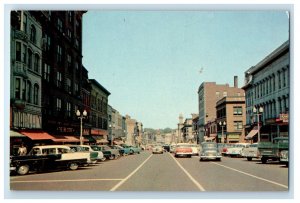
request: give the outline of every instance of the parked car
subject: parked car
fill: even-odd
[[[170,151],[171,153],[175,153],[176,148],[176,144],[171,144],[170,147]]]
[[[243,148],[250,145],[249,143],[234,143],[231,147],[227,148],[227,150],[226,155],[232,157],[242,157],[241,153]]]
[[[96,151],[101,151],[106,159],[110,159],[111,160],[116,159],[120,157],[120,154],[118,149],[113,149],[106,145],[92,145],[91,148]]]
[[[153,147],[152,150],[152,154],[163,154],[164,150],[164,149],[161,145],[157,145]]]
[[[164,149],[164,151],[169,152],[170,152],[170,145],[166,144],[162,146]]]
[[[129,146],[131,145],[122,144],[124,145],[120,145],[124,148],[128,148],[130,152],[130,154],[140,154],[141,150],[139,147]]]
[[[200,157],[200,161],[207,160],[214,160],[221,161],[222,156],[218,149],[217,144],[218,143],[212,142],[204,142],[202,143],[201,144],[202,148],[201,146]]]
[[[192,156],[198,156],[200,153],[200,145],[196,144],[190,144],[190,146],[192,149]]]
[[[274,161],[279,161],[280,159],[280,157],[281,151],[290,149],[289,148],[289,141],[288,137],[275,137],[272,142],[268,141],[268,142],[263,141],[258,143],[258,147],[259,155],[260,158],[262,163],[265,164],[270,159]]]
[[[110,147],[113,149],[118,149],[120,154],[120,156],[125,156],[130,154],[130,149],[128,148],[124,148],[119,145],[111,145]]]
[[[71,151],[70,147],[63,145],[47,145],[43,146],[34,146],[28,154],[23,156],[10,156],[10,172],[16,172],[20,175],[24,175],[32,171],[43,171],[57,169],[67,169],[76,170],[80,166],[84,166],[90,164],[90,157],[88,153],[75,153]]]
[[[174,156],[177,157],[187,157],[191,158],[191,157],[193,153],[191,146],[186,144],[187,143],[178,143],[176,146],[175,152]]]
[[[90,154],[91,160],[92,158],[92,163],[96,163],[98,161],[105,161],[106,158],[104,156],[102,152],[99,152],[92,149],[91,146],[87,145],[67,145],[75,152],[89,152]]]
[[[258,149],[258,143],[252,143],[254,144],[250,144],[250,145],[243,148],[241,154],[242,157],[247,158],[248,161],[250,161],[254,158],[258,159],[259,158]]]
[[[289,151],[287,150],[282,150],[280,153],[280,162],[285,164],[287,167],[289,164]]]
[[[219,151],[222,155],[222,156],[226,156],[227,154],[228,148],[232,147],[232,144],[228,143],[218,143],[218,147]]]

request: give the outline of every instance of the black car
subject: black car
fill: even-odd
[[[163,145],[164,150],[168,152],[170,152],[170,145]]]

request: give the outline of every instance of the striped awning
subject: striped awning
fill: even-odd
[[[55,138],[49,134],[48,133],[41,130],[21,130],[20,133],[28,137],[32,140],[51,140]]]
[[[245,138],[247,140],[252,139],[258,132],[258,128],[256,125]]]
[[[65,136],[59,135],[61,136],[56,135],[58,136],[53,136],[56,138],[52,139],[54,142],[72,143],[73,142],[80,142],[80,139],[74,136]]]
[[[26,137],[26,136],[16,131],[10,130],[10,137]]]

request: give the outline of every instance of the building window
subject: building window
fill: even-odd
[[[267,79],[266,82],[266,94],[270,93],[269,92],[269,79]]]
[[[35,45],[36,41],[36,29],[34,25],[31,25],[30,34],[30,39]]]
[[[278,72],[278,89],[281,89],[281,72]]]
[[[59,65],[62,61],[62,47],[59,45],[57,45],[57,53],[56,57],[57,55],[56,60],[57,58],[57,63],[59,63]]]
[[[67,57],[68,68],[71,70],[72,66],[71,68],[72,64],[72,60],[71,55],[68,54]]]
[[[23,16],[23,30],[21,31],[27,32],[27,16],[25,13]]]
[[[27,48],[25,44],[23,44],[23,50],[22,51],[23,55],[22,62],[26,64],[27,60]]]
[[[227,91],[223,92],[223,97],[227,97],[227,92],[225,92]]]
[[[38,73],[39,73],[39,66],[40,58],[38,54],[35,54],[34,63],[34,71]]]
[[[75,94],[79,94],[79,88],[78,83],[76,83],[74,84]]]
[[[61,33],[63,29],[63,25],[62,22],[60,18],[58,18],[57,21],[57,28]]]
[[[37,105],[38,105],[38,98],[39,94],[38,96],[39,88],[38,84],[35,84],[34,87],[34,93],[33,91],[34,95],[33,94],[34,104]]]
[[[78,48],[79,48],[79,41],[76,37],[75,42],[75,47]]]
[[[283,73],[283,78],[282,76],[283,83],[283,87],[286,87],[286,72],[288,71],[284,70]]]
[[[50,49],[51,44],[51,40],[50,36],[46,33],[44,33],[43,46],[44,50],[49,51]]]
[[[23,79],[23,82],[21,86],[22,86],[22,100],[26,101],[26,81],[27,80]]]
[[[242,130],[243,128],[243,126],[242,121],[234,121],[234,130]]]
[[[20,78],[16,78],[15,81],[15,98],[17,99],[21,99],[21,79]]]
[[[273,93],[275,90],[275,75],[273,75]]]
[[[56,101],[56,109],[57,111],[61,111],[61,106],[62,102],[61,99],[57,98]]]
[[[72,39],[72,33],[70,29],[67,29],[67,35],[69,39]]]
[[[49,82],[50,80],[50,65],[46,64],[44,64],[44,76],[43,74],[44,80],[45,80]]]
[[[70,117],[71,117],[71,103],[69,102],[67,102],[66,106],[67,104],[67,116]]]
[[[59,72],[57,72],[57,85],[56,83],[57,87],[61,87],[62,81],[62,74]]]
[[[68,77],[66,80],[67,82],[67,92],[71,93],[71,81]]]
[[[33,69],[32,66],[32,56],[33,54],[31,50],[29,48],[28,51],[28,64],[27,62],[28,68],[32,70]]]
[[[30,103],[32,102],[32,94],[31,96],[32,92],[32,85],[30,81],[27,81],[27,102]]]
[[[68,11],[68,19],[71,24],[72,21],[72,12],[70,11]]]
[[[20,61],[21,63],[21,43],[20,42],[16,42],[16,61]]]
[[[243,114],[242,111],[242,107],[240,106],[236,106],[238,107],[233,107],[233,114],[236,115],[242,115]]]

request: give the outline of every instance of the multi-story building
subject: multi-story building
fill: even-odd
[[[287,41],[254,66],[248,69],[245,73],[245,84],[243,88],[246,94],[246,131],[250,133],[245,137],[258,142],[258,132],[260,132],[260,140],[271,140],[275,137],[280,136],[288,136],[289,126],[289,122],[288,118],[289,112],[289,101],[290,99],[289,94],[290,90],[289,67],[290,62],[289,41]],[[256,114],[253,110],[255,106]],[[260,109],[263,112],[259,112]]]
[[[199,132],[198,128],[198,124],[199,116],[198,114],[195,114],[194,117],[192,113],[192,133],[195,139],[196,139],[196,143],[199,143],[198,130]]]
[[[136,138],[135,139],[136,128],[137,130],[136,125],[137,121],[134,119],[132,119],[129,115],[125,115],[126,119],[127,133],[126,144],[131,145],[135,145],[135,140]]]
[[[179,116],[179,123],[177,125],[177,142],[181,142],[185,141],[183,139],[183,130],[182,132],[183,124],[183,116],[181,113]]]
[[[91,132],[91,136],[95,139],[96,143],[108,143],[108,98],[110,94],[110,92],[94,79],[89,79],[89,81],[91,85],[91,96],[90,100],[91,106],[90,104],[91,112],[90,114],[91,118],[91,126],[92,124]]]
[[[228,96],[219,100],[216,104],[216,108],[217,114],[215,123],[217,124],[221,123],[221,125],[217,125],[218,127],[218,131],[216,139],[217,142],[230,143],[246,142],[245,141],[245,136],[244,127],[246,118],[245,113],[245,96]],[[225,121],[225,124],[222,128],[222,126]]]
[[[199,129],[199,135],[200,143],[204,141],[205,130],[205,126],[208,121],[212,121],[216,119],[216,102],[220,99],[227,96],[244,96],[244,90],[238,87],[237,75],[234,78],[234,87],[230,87],[229,84],[222,85],[218,84],[215,83],[217,82],[203,82],[200,86],[198,90],[198,97],[199,119],[198,123]]]
[[[11,14],[11,61],[10,90],[11,126],[11,130],[22,130],[23,132],[40,133],[42,126],[42,105],[41,101],[42,85],[42,47],[41,43],[42,33],[42,26],[35,17],[34,12],[24,11],[12,11]],[[21,143],[24,137],[17,143],[14,142],[18,140],[12,140],[12,145]],[[34,137],[29,138],[34,140]]]
[[[88,135],[90,132],[89,118],[90,119],[89,101],[90,95],[90,89],[87,83],[88,76],[87,71],[82,65],[82,17],[85,12],[81,11],[41,11],[36,13],[42,26],[43,35],[41,39],[43,54],[42,60],[43,72],[42,87],[43,127],[46,131],[54,135],[68,136],[69,135],[75,135],[79,136],[80,132],[80,122],[75,113],[78,109],[82,112],[85,110],[89,113],[83,123],[83,135]]]
[[[181,128],[183,135],[183,142],[188,143],[192,143],[196,141],[195,136],[195,134],[193,132],[193,119],[191,118],[186,118],[183,124],[183,127]]]

